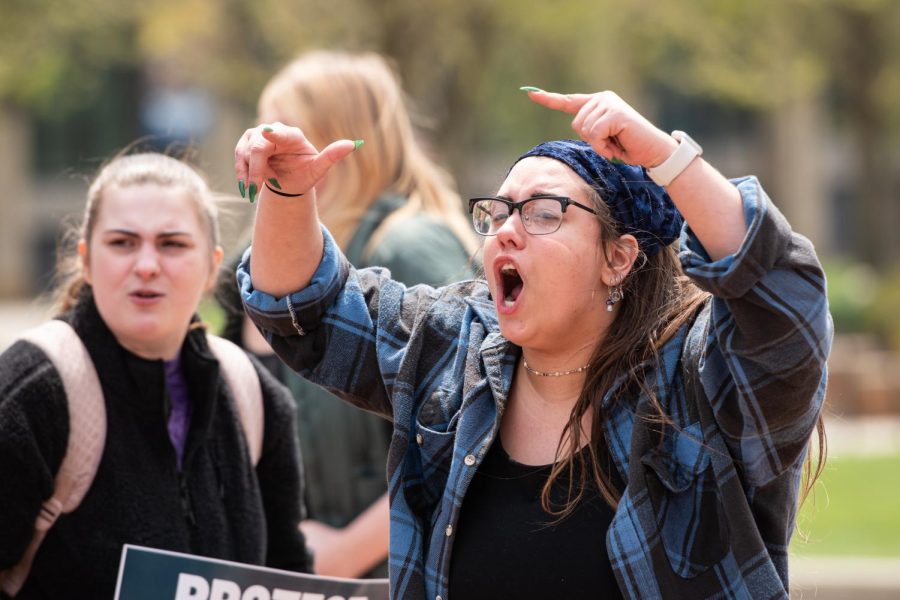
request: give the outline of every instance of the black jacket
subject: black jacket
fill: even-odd
[[[77,330],[97,368],[106,403],[108,426],[104,453],[92,487],[74,513],[62,515],[44,541],[36,557],[29,578],[17,598],[112,598],[122,546],[126,543],[299,571],[309,571],[303,538],[297,527],[302,515],[299,451],[294,427],[293,402],[288,392],[255,362],[263,390],[265,416],[263,452],[255,471],[250,463],[236,409],[201,329],[190,332],[180,355],[193,407],[182,471],[177,469],[175,451],[168,435],[164,398],[165,380],[163,362],[141,359],[118,344],[87,293],[73,311],[63,317]],[[64,455],[68,436],[68,412],[61,379],[44,353],[30,343],[18,341],[0,356],[0,571],[17,563],[33,534],[33,525],[42,501],[51,496],[54,476]]]

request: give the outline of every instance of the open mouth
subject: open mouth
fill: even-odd
[[[153,291],[145,290],[139,290],[130,294],[134,297],[141,299],[152,299],[157,298],[162,296],[162,294]]]
[[[510,263],[506,263],[499,269],[499,279],[501,296],[503,300],[503,304],[508,307],[513,306],[523,290],[523,281],[515,267]]]

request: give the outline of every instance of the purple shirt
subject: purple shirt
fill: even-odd
[[[181,367],[180,354],[174,359],[164,362],[166,386],[170,402],[170,409],[168,421],[168,429],[169,435],[176,452],[178,469],[181,470],[184,451],[191,418],[191,404],[186,381]]]

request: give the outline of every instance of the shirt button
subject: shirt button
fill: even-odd
[[[421,446],[423,443],[423,438],[422,434],[418,433],[416,435],[416,440],[417,444]]]
[[[452,525],[448,525],[445,531],[447,537],[449,537],[452,535],[453,529]]]
[[[476,460],[475,456],[471,454],[469,454],[464,458],[464,462],[467,466],[471,466],[475,464]]]

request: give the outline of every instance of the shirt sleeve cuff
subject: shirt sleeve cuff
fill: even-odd
[[[328,307],[339,292],[347,278],[348,268],[346,260],[327,229],[322,225],[324,245],[322,258],[308,285],[304,288],[279,298],[253,288],[250,271],[250,258],[252,254],[252,246],[246,250],[237,269],[237,277],[241,298],[247,313],[255,323],[265,331],[285,337],[311,331],[315,329]]]
[[[683,270],[700,287],[716,296],[724,298],[735,298],[744,296],[767,273],[771,271],[781,256],[785,253],[791,238],[791,229],[787,221],[770,200],[756,177],[751,176],[733,180],[741,196],[745,219],[748,225],[747,234],[736,252],[713,262],[687,222],[683,227],[680,239],[680,249],[679,254]]]

